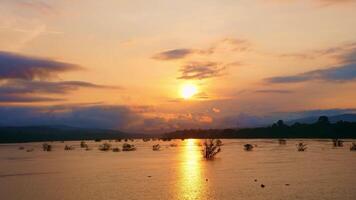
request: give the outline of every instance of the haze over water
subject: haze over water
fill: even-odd
[[[173,140],[169,142],[144,142],[140,140],[133,142],[137,147],[137,151],[129,152],[100,152],[97,147],[102,143],[87,142],[93,150],[87,152],[79,147],[79,141],[62,143],[53,142],[53,152],[43,152],[40,143],[14,144],[0,144],[0,189],[1,199],[77,199],[247,199],[319,199],[328,200],[337,199],[350,200],[356,198],[355,172],[356,160],[355,152],[349,151],[350,141],[346,141],[344,147],[334,148],[330,140],[302,140],[309,145],[306,152],[297,152],[295,144],[300,140],[288,140],[286,145],[279,145],[277,140],[245,140],[239,139],[223,140],[222,152],[212,161],[207,161],[203,159],[200,146],[198,146],[199,140],[193,139],[182,140]],[[242,146],[247,143],[257,145],[252,152],[245,152]],[[152,151],[152,144],[161,143],[162,151]],[[71,151],[62,150],[66,144],[76,145],[76,149]],[[19,146],[36,149],[32,152],[17,150]],[[114,146],[121,147],[122,143],[118,142],[110,142]],[[169,147],[174,142],[178,147]],[[266,185],[263,189],[260,184]]]

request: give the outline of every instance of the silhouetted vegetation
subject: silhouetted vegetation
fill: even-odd
[[[221,140],[219,139],[216,140],[216,145],[218,146],[222,146],[223,144]]]
[[[305,151],[307,149],[307,145],[301,142],[297,144],[297,150],[300,151]]]
[[[88,146],[85,141],[81,141],[80,146],[82,148],[88,148]]]
[[[253,128],[235,129],[193,129],[179,130],[172,132],[164,134],[164,138],[173,138],[177,139],[184,138],[332,138],[356,138],[356,122],[350,122],[340,121],[334,124],[330,123],[326,116],[321,116],[315,123],[309,124],[296,123],[292,125],[288,125],[283,122],[283,120],[280,120],[270,126],[266,127]]]
[[[74,147],[69,145],[65,145],[64,150],[74,150]]]
[[[280,139],[278,140],[280,145],[286,145],[287,141],[284,139]]]
[[[52,150],[52,146],[46,143],[43,143],[42,146],[43,151],[51,151]]]
[[[209,140],[205,140],[203,150],[203,155],[205,159],[210,160],[214,158],[216,154],[218,154],[221,150],[220,146],[221,145],[217,144],[217,140],[211,139],[207,139]]]
[[[351,147],[350,148],[351,151],[356,151],[356,143],[352,143]]]
[[[159,151],[161,147],[159,144],[156,144],[152,146],[152,150],[155,151]]]
[[[117,147],[116,147],[111,150],[114,152],[120,152],[120,149]]]
[[[111,148],[111,144],[107,143],[104,143],[100,145],[99,148],[100,151],[109,151]]]
[[[135,151],[136,149],[135,145],[126,143],[124,143],[122,147],[122,151]]]
[[[333,146],[336,147],[343,147],[343,141],[338,139],[333,139]]]
[[[252,151],[254,147],[252,146],[254,145],[249,144],[245,144],[244,146],[244,150],[247,151]]]

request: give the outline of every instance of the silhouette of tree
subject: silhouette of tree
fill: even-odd
[[[320,116],[317,122],[318,124],[329,125],[330,123],[330,122],[327,116]]]

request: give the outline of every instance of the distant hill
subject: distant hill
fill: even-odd
[[[0,143],[28,142],[45,141],[54,141],[77,140],[83,140],[106,139],[131,138],[144,137],[146,136],[142,134],[127,133],[116,130],[98,129],[81,128],[59,125],[57,126],[35,126],[13,127],[0,127]]]
[[[340,115],[328,116],[329,120],[331,123],[335,123],[339,121],[356,122],[356,114],[342,114]],[[312,117],[307,117],[293,120],[287,121],[286,124],[291,125],[297,122],[300,123],[310,124],[314,123],[318,120],[319,116],[310,116]]]

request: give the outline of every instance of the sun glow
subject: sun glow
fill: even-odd
[[[192,84],[186,84],[182,86],[181,91],[181,96],[185,99],[189,99],[191,98],[198,93],[198,90],[196,85]]]

